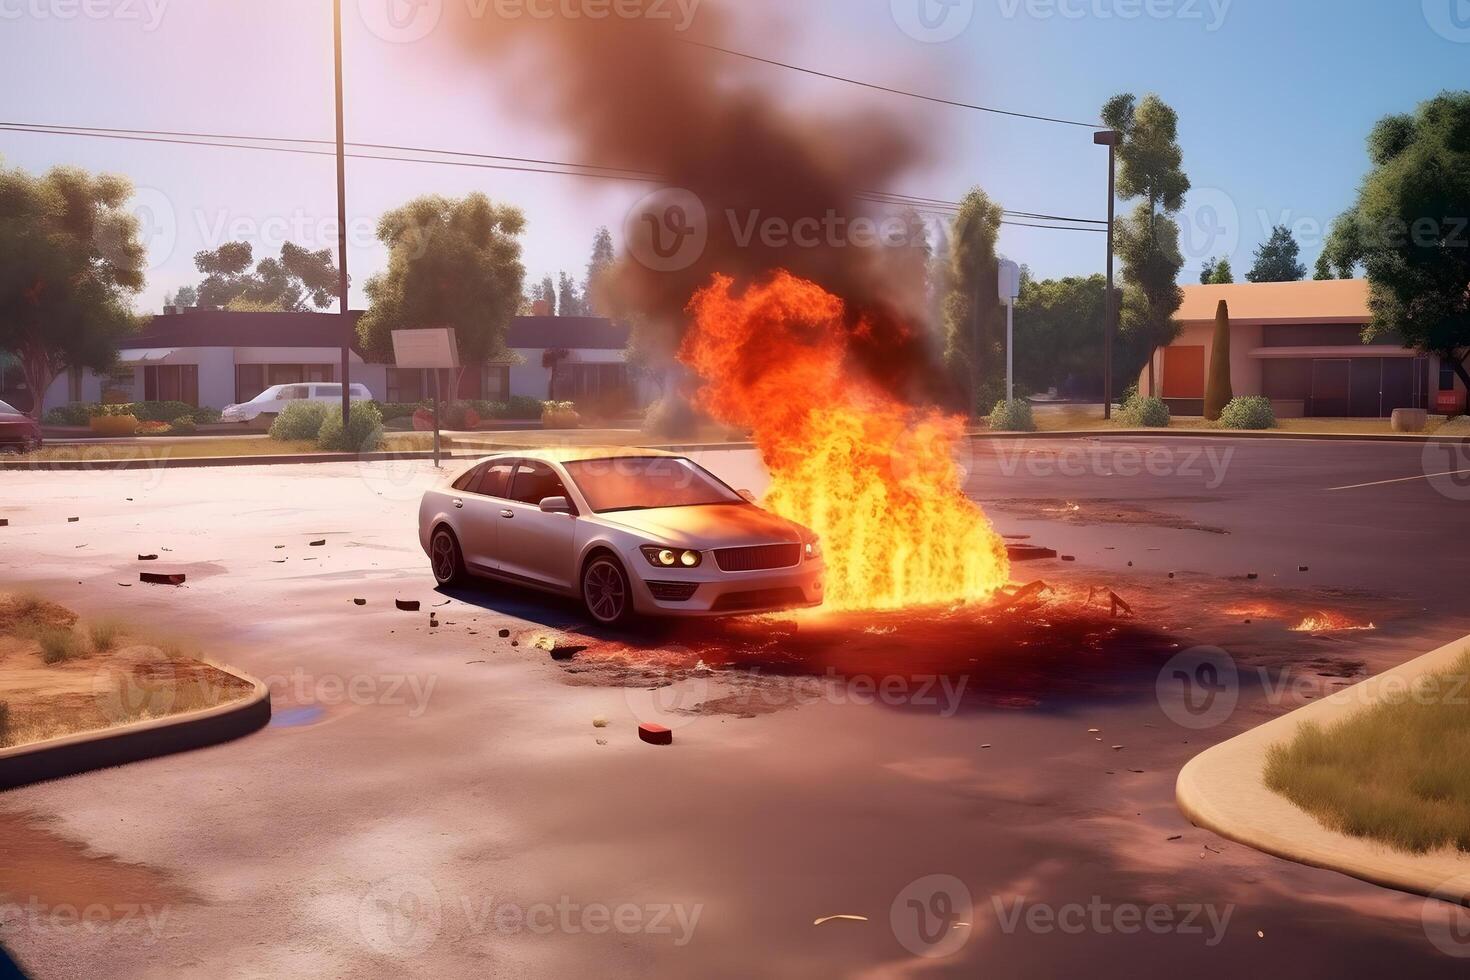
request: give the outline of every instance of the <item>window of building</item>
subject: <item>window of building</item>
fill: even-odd
[[[332,383],[335,379],[335,366],[330,364],[237,364],[235,371],[235,403],[248,402],[267,388],[277,385],[316,382]]]
[[[486,365],[482,372],[482,400],[494,402],[507,402],[510,396],[509,365]]]
[[[1439,391],[1454,391],[1456,375],[1453,366],[1441,360],[1439,374]]]
[[[68,383],[68,401],[73,402],[79,402],[83,400],[82,389],[82,368],[74,366],[68,369],[67,375]]]
[[[144,398],[148,401],[177,401],[198,407],[198,365],[185,365],[151,365],[144,368]]]
[[[387,371],[387,383],[386,402],[394,404],[415,403],[426,399],[425,371],[421,369],[402,369],[389,367]]]

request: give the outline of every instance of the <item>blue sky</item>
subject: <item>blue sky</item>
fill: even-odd
[[[824,70],[965,101],[1086,120],[1116,91],[1156,92],[1179,111],[1186,168],[1195,187],[1182,218],[1191,282],[1200,259],[1224,253],[1242,274],[1273,222],[1295,226],[1309,264],[1318,250],[1321,230],[1350,202],[1365,166],[1362,140],[1374,121],[1470,79],[1470,0],[948,0],[952,8],[929,7],[931,31],[914,21],[915,0],[806,0],[771,19],[761,3],[702,2],[731,10],[740,49]],[[324,0],[0,0],[0,120],[21,122],[329,138],[332,133],[330,4]],[[165,291],[194,280],[193,252],[242,236],[269,252],[285,237],[314,248],[334,245],[335,187],[332,158],[0,132],[4,164],[38,171],[64,163],[131,176],[149,220],[150,279],[139,308],[156,310]],[[1011,209],[1102,218],[1105,207],[1105,158],[1086,130],[939,107],[752,64],[748,71],[795,106],[888,106],[923,124],[933,160],[888,189],[952,200],[977,183]],[[573,158],[572,140],[551,119],[529,120],[505,107],[516,96],[444,55],[443,38],[385,39],[378,10],[410,0],[344,0],[348,139],[560,159]],[[379,213],[418,193],[483,191],[527,211],[526,263],[533,278],[563,267],[580,275],[596,225],[617,229],[644,187],[563,177],[373,161],[348,161],[350,260],[357,306],[363,282],[386,261],[371,232]],[[1103,236],[1007,227],[1001,249],[1044,277],[1102,271]]]

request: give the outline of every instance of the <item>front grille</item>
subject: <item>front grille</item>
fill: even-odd
[[[801,554],[801,544],[775,544],[767,545],[719,549],[715,551],[716,562],[722,571],[751,571],[791,567],[798,564]]]
[[[692,598],[698,587],[698,583],[647,581],[646,583],[653,597],[659,601],[680,602],[687,601]]]
[[[727,611],[779,609],[806,604],[805,596],[800,588],[790,587],[775,589],[756,590],[724,594],[717,599],[711,608],[715,611]]]

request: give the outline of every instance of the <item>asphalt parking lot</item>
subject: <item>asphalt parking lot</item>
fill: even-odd
[[[1124,635],[1086,650],[1049,649],[1042,669],[1015,670],[1028,654],[954,617],[850,619],[829,627],[798,622],[781,636],[834,637],[807,696],[775,695],[737,668],[657,679],[662,647],[688,647],[689,634],[653,634],[627,656],[649,661],[641,681],[554,661],[533,645],[537,635],[590,636],[575,605],[494,587],[437,594],[415,535],[414,516],[428,464],[356,464],[112,472],[0,473],[4,587],[31,589],[84,613],[138,620],[271,683],[276,716],[271,728],[237,742],[0,795],[0,941],[36,976],[488,975],[939,976],[1348,975],[1442,976],[1462,966],[1426,936],[1423,900],[1261,855],[1191,827],[1173,806],[1173,776],[1198,751],[1294,704],[1246,681],[1230,716],[1204,729],[1182,726],[1157,680],[1171,652],[1208,643],[1230,652],[1244,670],[1299,671],[1325,689],[1470,633],[1463,590],[1470,562],[1455,540],[1469,524],[1470,488],[1439,474],[1470,465],[1455,446],[1169,438],[1157,440],[974,442],[966,488],[1000,528],[1076,558],[1016,566],[1015,580],[1044,579],[1071,598],[1105,587],[1130,600],[1155,645]],[[1332,636],[1289,631],[1296,617],[1318,608],[1373,622],[1375,630]],[[737,485],[762,489],[753,452],[702,453],[700,461]],[[181,589],[137,585],[135,555],[147,551],[189,575]],[[641,744],[635,725],[656,716],[676,729],[672,748]],[[850,670],[848,642],[885,664],[924,663],[924,670]],[[423,615],[396,612],[394,598],[422,599]],[[90,923],[53,913],[93,908]]]

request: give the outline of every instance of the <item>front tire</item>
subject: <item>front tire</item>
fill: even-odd
[[[431,539],[430,550],[431,567],[437,583],[441,586],[451,586],[463,584],[467,577],[460,547],[454,534],[446,528],[437,529]]]
[[[583,603],[591,617],[603,626],[617,626],[627,624],[633,617],[633,599],[631,586],[627,575],[619,562],[611,556],[603,554],[596,557],[585,566],[582,576],[581,587]]]

